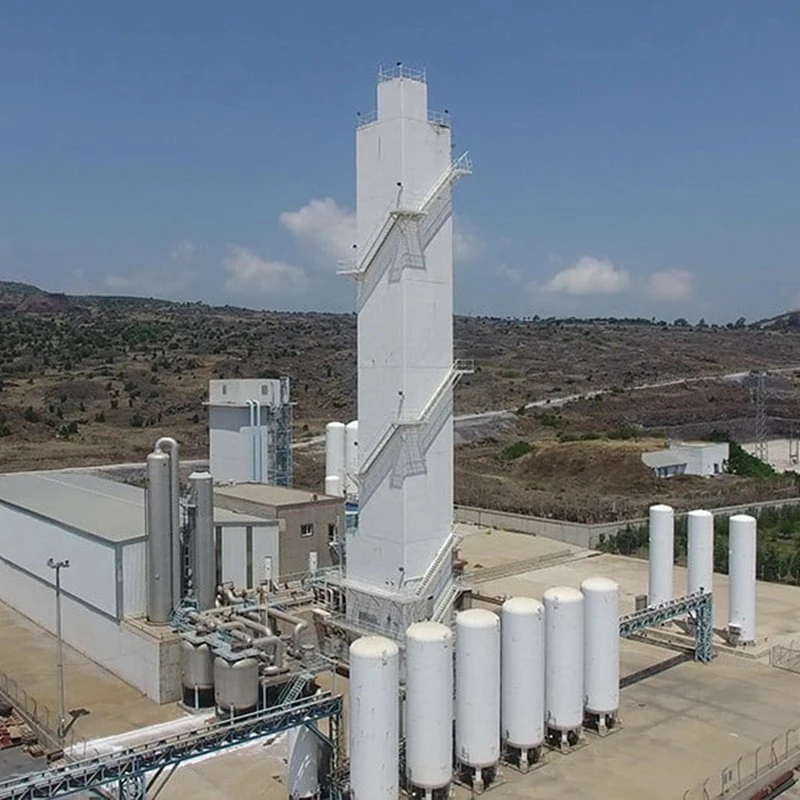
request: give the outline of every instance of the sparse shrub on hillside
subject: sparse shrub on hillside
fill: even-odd
[[[520,440],[503,448],[500,453],[499,457],[501,461],[509,462],[517,459],[529,453],[533,452],[535,448],[529,442]]]

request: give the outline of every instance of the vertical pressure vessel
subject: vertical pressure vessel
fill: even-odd
[[[619,591],[617,583],[605,577],[591,577],[582,581],[581,588],[584,599],[584,695],[585,709],[588,713],[603,717],[617,714],[619,707],[619,687],[620,677],[619,654]]]
[[[649,507],[649,605],[654,606],[673,601],[674,524],[674,513],[673,508],[667,505],[660,504]]]
[[[452,777],[453,707],[453,633],[447,626],[433,621],[414,623],[406,631],[406,758],[409,781],[414,787],[425,790],[440,789],[449,786]]]
[[[687,548],[688,553],[687,562],[687,594],[693,594],[702,591],[709,592],[713,591],[714,537],[714,520],[711,512],[704,510],[692,510],[688,515]]]
[[[399,737],[399,651],[395,642],[380,636],[371,636],[358,639],[350,645],[349,724],[350,785],[352,800],[397,800],[399,790],[398,759]]]
[[[496,613],[483,609],[472,609],[456,614],[456,757],[460,763],[470,767],[481,768],[494,766],[499,761],[500,713],[500,622]]]
[[[325,472],[325,493],[334,496],[342,496],[343,491],[345,468],[345,425],[340,422],[329,422],[326,427],[325,440],[326,467]],[[335,482],[338,479],[338,495],[335,491],[337,486]]]
[[[525,597],[514,597],[505,601],[501,610],[501,723],[502,737],[506,745],[525,751],[540,746],[544,740],[544,677],[545,673],[544,606],[537,600]]]
[[[584,663],[584,621],[583,594],[573,587],[554,587],[546,591],[543,596],[545,611],[545,714],[547,726],[553,730],[568,731],[581,728],[583,723]]]
[[[731,517],[729,521],[729,625],[736,626],[740,629],[740,643],[744,644],[756,642],[756,538],[757,524],[755,518],[749,515],[739,514]]]

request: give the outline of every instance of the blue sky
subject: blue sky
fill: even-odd
[[[456,148],[471,151],[476,172],[456,189],[456,308],[463,313],[503,315],[628,315],[717,320],[756,319],[800,304],[800,47],[800,4],[794,2],[590,0],[550,2],[299,2],[77,2],[4,0],[0,19],[0,278],[25,280],[52,290],[153,295],[266,308],[352,310],[354,289],[333,267],[351,239],[354,180],[354,113],[373,109],[377,66],[397,62],[427,67],[431,106],[451,110]]]

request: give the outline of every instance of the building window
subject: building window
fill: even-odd
[[[227,386],[226,384],[222,384],[221,390],[222,396],[227,395]]]
[[[312,537],[314,534],[314,523],[303,523],[300,527],[300,533],[301,537]]]
[[[336,540],[337,536],[337,525],[333,523],[328,523],[328,542],[333,544]]]

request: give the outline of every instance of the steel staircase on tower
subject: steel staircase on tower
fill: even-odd
[[[452,559],[452,552],[461,540],[460,536],[452,531],[448,537],[442,545],[417,586],[414,593],[419,596],[426,596],[428,592],[438,576],[441,569],[447,561]]]
[[[472,164],[466,151],[444,171],[437,180],[418,208],[396,208],[390,209],[377,228],[369,238],[361,256],[356,261],[341,262],[337,267],[338,274],[350,275],[359,280],[365,275],[396,225],[402,221],[418,221],[425,217],[440,199],[460,177],[472,174]]]
[[[457,359],[421,410],[410,415],[393,419],[386,424],[374,445],[369,449],[365,458],[359,462],[359,473],[363,475],[367,472],[398,430],[403,427],[417,427],[425,424],[438,406],[448,390],[452,389],[463,375],[474,373],[474,361],[470,359]]]

